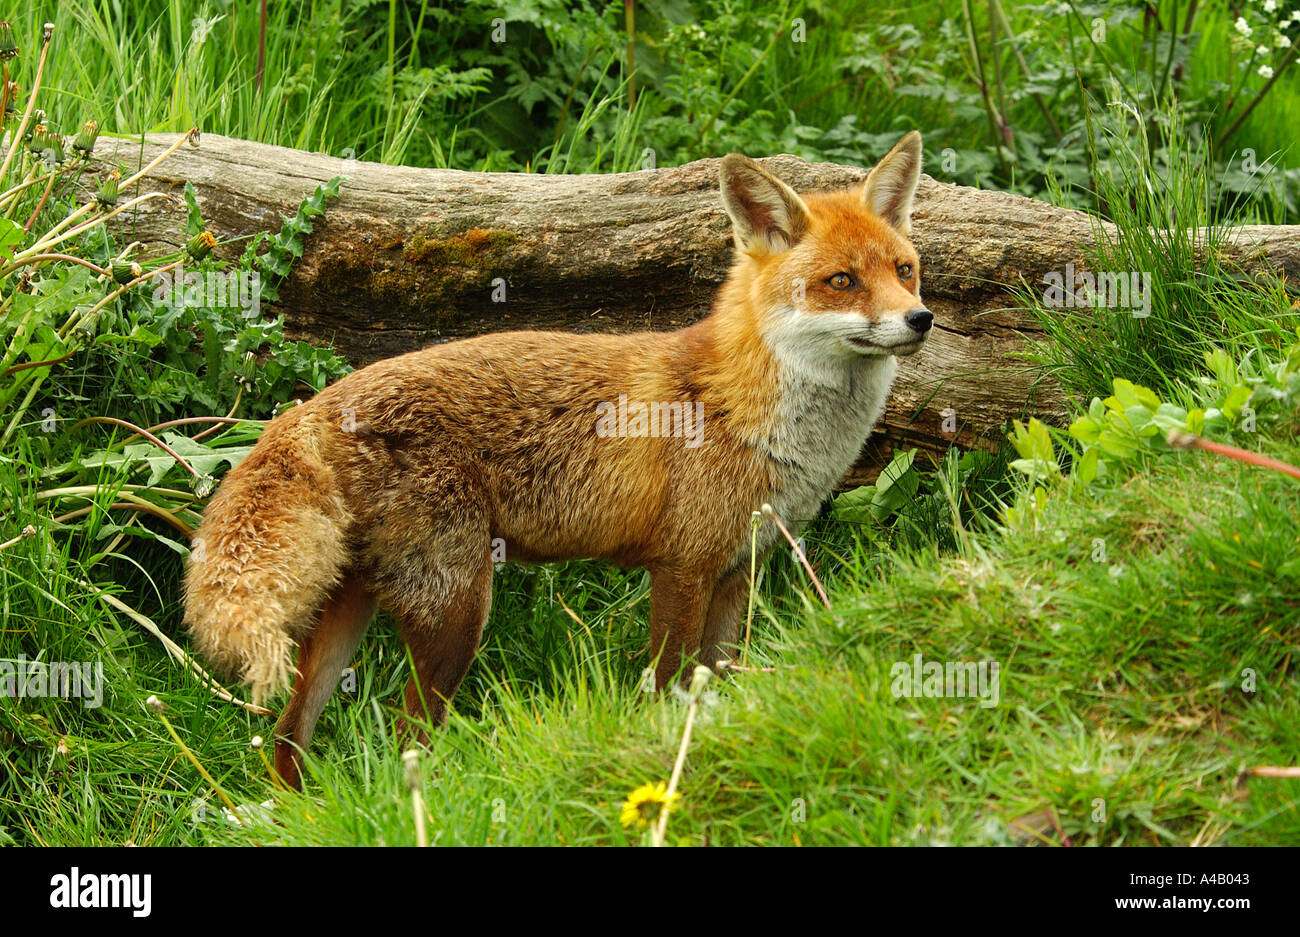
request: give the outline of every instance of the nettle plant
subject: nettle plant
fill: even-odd
[[[1009,437],[1019,457],[1009,464],[1037,484],[1032,495],[1039,504],[1046,497],[1043,485],[1069,479],[1085,484],[1139,467],[1145,459],[1186,447],[1185,437],[1215,436],[1231,438],[1235,434],[1252,434],[1265,427],[1280,428],[1287,421],[1295,422],[1300,398],[1300,329],[1295,343],[1272,354],[1265,348],[1252,349],[1239,363],[1219,348],[1204,354],[1205,373],[1197,378],[1197,386],[1189,389],[1188,402],[1200,405],[1187,407],[1163,400],[1152,390],[1122,378],[1112,380],[1113,394],[1104,399],[1093,397],[1086,412],[1073,421],[1066,432],[1070,442],[1062,442],[1059,453],[1048,427],[1034,417],[1025,424],[1016,419]],[[1069,456],[1069,472],[1062,470],[1062,453]]]
[[[4,83],[0,113],[0,349],[0,491],[5,494],[0,536],[6,550],[32,537],[31,556],[79,556],[79,580],[89,587],[87,570],[111,556],[127,536],[162,542],[183,555],[198,518],[197,505],[213,488],[216,471],[241,459],[279,405],[319,390],[349,369],[332,351],[285,339],[282,317],[265,317],[261,302],[277,300],[276,288],[303,251],[303,239],[340,185],[338,177],[315,189],[275,234],[260,233],[231,261],[219,259],[220,245],[205,225],[194,188],[185,185],[186,232],[181,250],[149,257],[140,242],[118,243],[117,232],[128,230],[133,208],[172,196],[139,189],[146,178],[179,148],[200,143],[197,129],[184,134],[137,171],[108,167],[92,158],[100,128],[91,119],[69,140],[37,105],[55,30],[47,23],[26,96],[12,73],[22,61],[10,24],[0,22],[0,56]],[[56,531],[80,535],[81,553],[50,540]],[[111,536],[102,550],[90,545]]]

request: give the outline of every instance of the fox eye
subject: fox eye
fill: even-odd
[[[904,263],[898,265],[896,269],[899,277],[903,280],[907,280],[912,278],[913,271],[912,264]]]
[[[854,280],[852,276],[843,272],[838,272],[825,281],[835,289],[840,290],[848,289],[854,285]]]

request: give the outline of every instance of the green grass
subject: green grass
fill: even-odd
[[[1003,844],[1015,841],[1011,820],[1050,808],[1075,844],[1300,843],[1294,784],[1260,777],[1237,789],[1239,767],[1294,762],[1300,707],[1294,660],[1300,506],[1292,479],[1200,454],[1170,456],[1110,485],[1059,489],[1015,528],[978,532],[958,554],[863,549],[840,524],[823,520],[810,535],[814,561],[826,573],[833,612],[816,607],[784,562],[773,567],[762,603],[752,661],[775,672],[740,674],[718,687],[695,731],[668,841],[719,844]],[[249,739],[269,735],[270,722],[211,699],[132,627],[82,605],[56,583],[43,615],[9,614],[54,659],[105,659],[111,695],[100,711],[40,700],[5,709],[7,780],[0,790],[0,821],[16,841],[32,843],[167,843],[411,844],[415,831],[390,724],[405,675],[404,655],[389,628],[378,625],[359,657],[356,693],[336,693],[322,720],[304,795],[275,794]],[[641,577],[574,565],[503,574],[484,646],[446,730],[436,735],[422,766],[432,841],[445,844],[625,844],[640,840],[617,825],[621,800],[639,784],[668,777],[685,706],[638,692],[646,601]],[[983,709],[974,700],[894,698],[890,666],[920,653],[926,661],[1000,661],[1001,700]],[[243,830],[213,817],[219,803],[141,702],[157,692],[185,741],[238,803],[274,800],[274,823]],[[1300,461],[1295,439],[1265,447]],[[35,545],[23,553],[34,571],[42,559]],[[1241,691],[1247,668],[1256,674],[1255,692]],[[195,823],[193,805],[204,799],[210,812]]]
[[[203,130],[304,149],[342,154],[346,149],[383,162],[403,162],[418,120],[439,110],[427,100],[435,90],[430,75],[419,89],[385,80],[391,69],[381,33],[361,31],[339,3],[270,3],[261,87],[258,83],[259,5],[164,2],[143,2],[125,7],[86,0],[74,0],[54,6],[28,4],[15,19],[15,30],[27,51],[33,47],[42,22],[54,22],[60,41],[51,98],[45,102],[51,119],[65,134],[92,116],[110,133]],[[449,98],[466,92],[454,79],[436,89]]]
[[[1036,350],[1038,360],[1067,389],[1084,398],[1109,396],[1111,378],[1121,376],[1164,392],[1172,391],[1198,371],[1208,350],[1225,347],[1235,359],[1253,346],[1279,347],[1294,330],[1298,317],[1290,287],[1276,278],[1250,276],[1225,256],[1225,248],[1236,238],[1232,225],[1241,221],[1241,209],[1225,220],[1214,211],[1216,178],[1206,141],[1188,128],[1178,110],[1162,109],[1150,118],[1182,144],[1157,150],[1145,131],[1148,117],[1128,108],[1114,108],[1096,116],[1090,153],[1096,181],[1095,194],[1112,225],[1093,224],[1094,242],[1079,268],[1137,278],[1147,287],[1144,305],[1132,294],[1128,308],[1062,308],[1057,299],[1049,303],[1045,283],[1024,283],[1020,303],[1035,316],[1047,338]]]
[[[8,11],[23,53],[17,73],[23,81],[43,21],[55,23],[60,40],[46,109],[54,126],[68,134],[90,117],[114,134],[201,129],[208,132],[391,163],[493,170],[549,169],[561,153],[565,171],[609,171],[640,166],[648,148],[660,167],[738,149],[756,154],[779,152],[867,165],[908,128],[926,131],[930,171],[940,179],[1043,194],[1053,173],[1085,182],[1087,109],[1123,96],[1148,112],[1176,97],[1180,107],[1220,135],[1264,88],[1247,48],[1233,45],[1235,14],[1218,4],[1201,4],[1172,69],[1154,67],[1168,60],[1166,41],[1152,55],[1151,25],[1126,4],[1090,5],[1067,17],[1050,4],[980,0],[829,5],[787,2],[780,6],[716,0],[670,5],[635,4],[636,107],[630,96],[624,4],[576,5],[550,0],[513,12],[499,43],[492,23],[502,12],[495,0],[405,3],[299,0],[269,5],[261,84],[258,80],[259,5],[147,0],[125,6],[89,0],[26,4]],[[1295,71],[1287,69],[1215,157],[1222,165],[1248,149],[1283,170],[1299,165],[1290,143],[1300,134]],[[1297,216],[1295,172],[1286,199],[1260,199],[1253,209],[1278,222]],[[1164,27],[1185,22],[1186,3],[1166,0],[1151,5]],[[994,28],[993,10],[1002,8],[1015,41]],[[1092,40],[1098,15],[1106,24],[1102,42]],[[1267,39],[1260,11],[1251,11],[1262,39]],[[1005,122],[1010,146],[988,110]],[[1300,25],[1283,31],[1300,41]]]

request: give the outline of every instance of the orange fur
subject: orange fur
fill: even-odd
[[[912,133],[890,152],[859,189],[801,197],[750,161],[732,155],[722,165],[723,200],[736,228],[737,258],[708,319],[676,332],[614,336],[521,332],[490,335],[427,348],[362,368],[272,422],[250,455],[228,474],[205,514],[187,576],[186,619],[199,649],[213,663],[245,678],[259,701],[287,684],[292,646],[301,641],[294,695],[278,729],[277,764],[290,783],[297,783],[297,755],[376,606],[394,615],[416,663],[406,701],[409,714],[441,719],[476,649],[490,603],[493,542],[513,561],[540,562],[580,556],[647,568],[652,579],[651,646],[661,687],[693,656],[711,665],[734,648],[748,583],[750,515],[767,501],[794,527],[810,517],[857,454],[883,406],[898,354],[911,354],[924,342],[930,314],[919,305],[919,260],[905,236],[920,160],[920,138]],[[696,445],[683,436],[601,435],[597,416],[622,396],[631,402],[698,407],[704,421]],[[765,529],[759,549],[771,550],[775,534]]]

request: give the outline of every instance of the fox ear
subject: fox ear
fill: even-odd
[[[789,250],[801,239],[808,227],[808,210],[799,195],[787,185],[767,172],[752,160],[742,155],[732,153],[723,158],[720,167],[720,187],[723,204],[733,223],[733,230],[737,249],[750,252],[780,253]]]
[[[919,182],[922,160],[922,139],[919,132],[911,131],[899,140],[870,172],[862,188],[862,201],[866,208],[888,222],[903,235],[909,234],[913,198]]]

